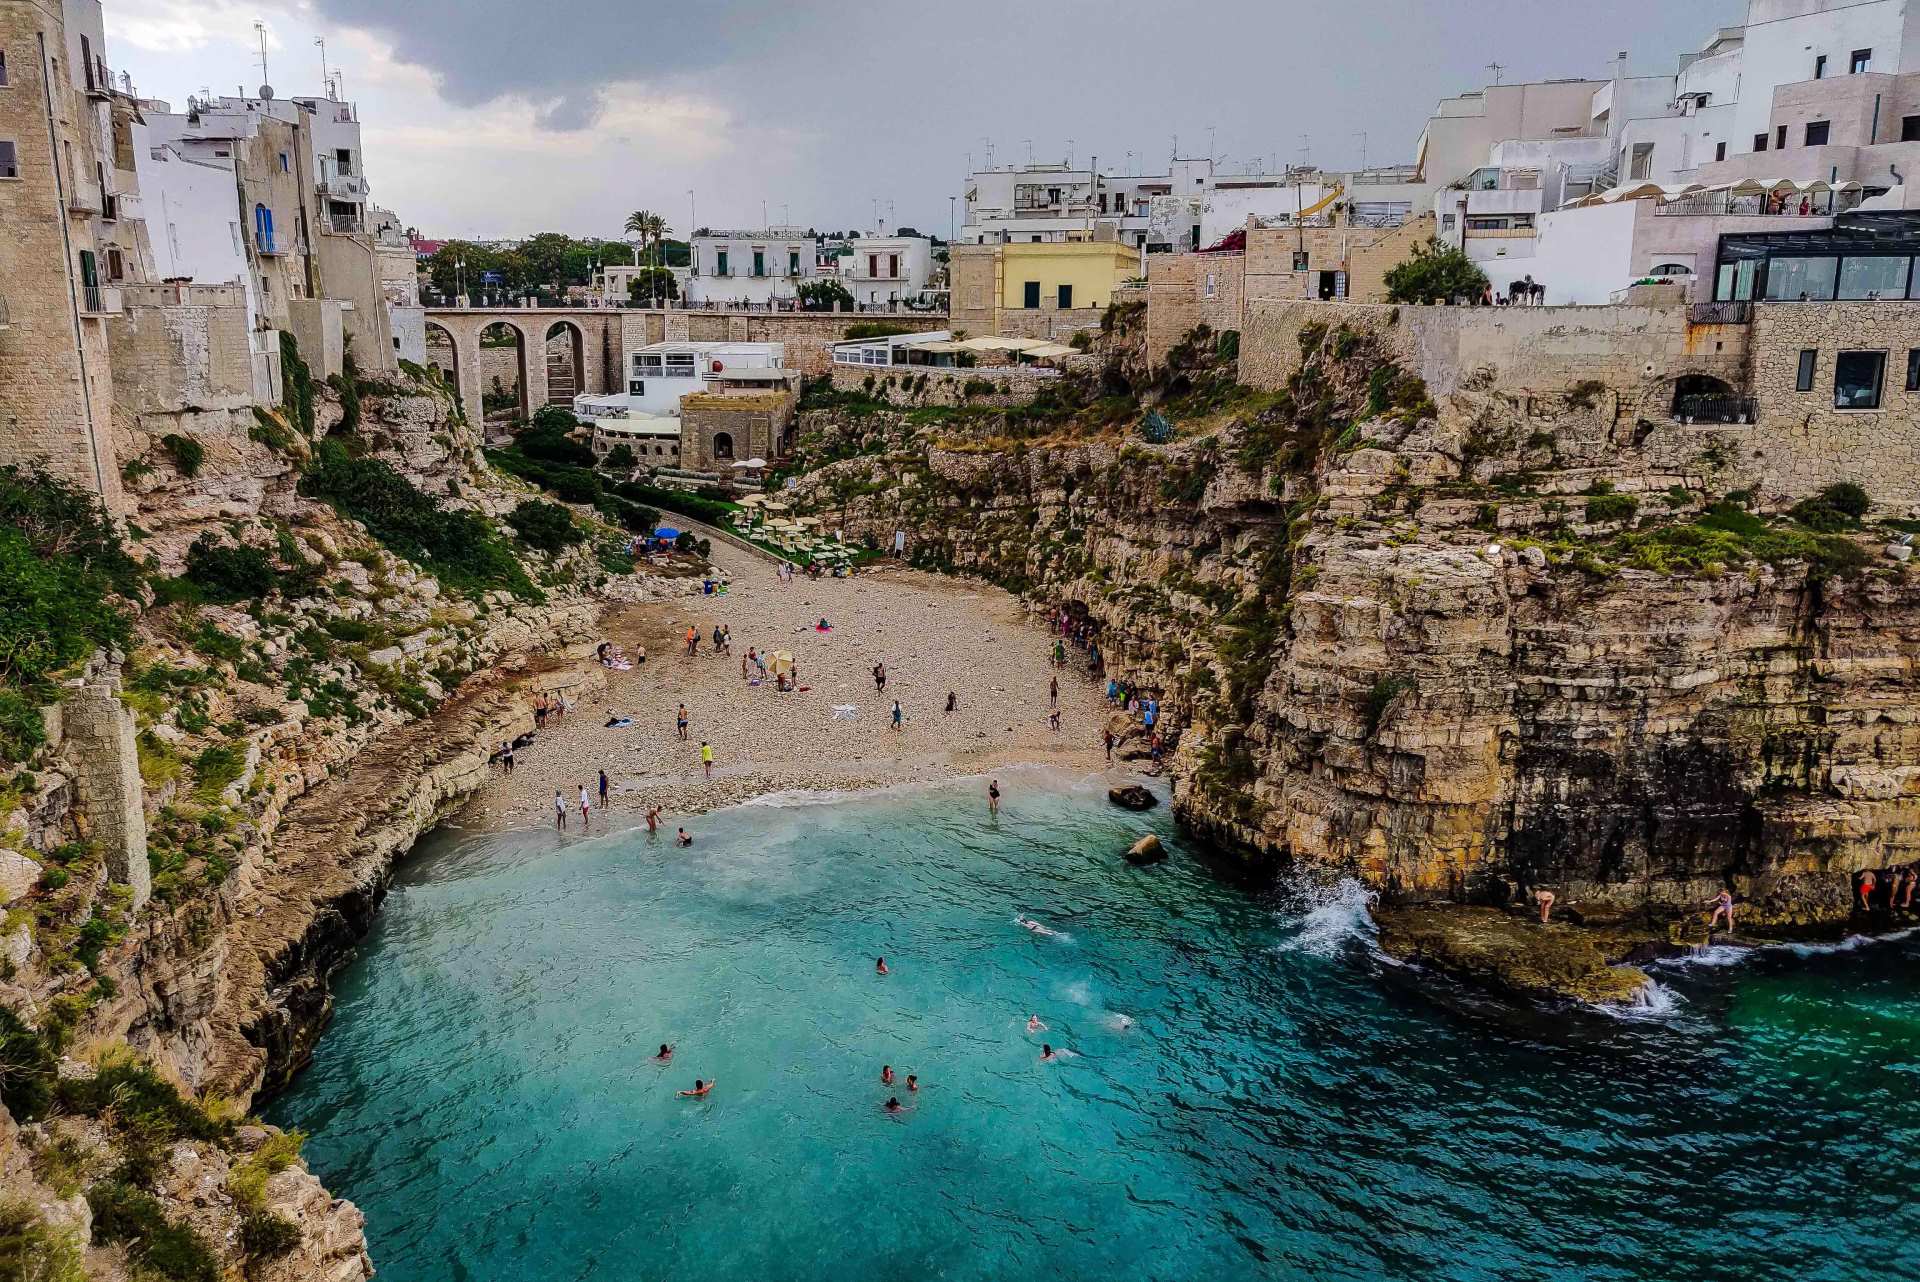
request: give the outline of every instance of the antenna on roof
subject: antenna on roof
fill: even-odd
[[[268,81],[267,46],[266,28],[263,22],[256,20],[251,24],[256,35],[259,45],[259,57],[262,86],[266,85]]]
[[[1502,74],[1506,67],[1496,61],[1487,64],[1487,68],[1492,74],[1493,78],[1492,83],[1496,86],[1500,85]]]

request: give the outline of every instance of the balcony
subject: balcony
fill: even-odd
[[[1659,216],[1690,216],[1803,217],[1828,216],[1849,211],[1861,203],[1867,193],[1860,190],[1803,193],[1784,190],[1776,193],[1734,194],[1730,192],[1704,192],[1656,205],[1653,212]]]
[[[1489,228],[1477,228],[1469,227],[1464,230],[1465,239],[1533,238],[1537,236],[1537,229],[1530,226],[1525,227]]]
[[[322,224],[326,231],[339,235],[361,234],[366,230],[364,220],[358,216],[326,214],[322,216]]]
[[[1725,324],[1742,325],[1751,323],[1753,316],[1753,304],[1749,301],[1719,301],[1690,304],[1688,322],[1695,325],[1715,324]]]
[[[290,251],[286,242],[278,240],[273,231],[259,230],[255,236],[255,246],[257,253],[267,256],[276,256]]]
[[[76,182],[68,194],[67,206],[70,213],[83,216],[97,216],[102,212],[103,202],[102,193],[96,185],[82,181]]]
[[[1678,397],[1674,403],[1673,417],[1680,422],[1690,424],[1754,424],[1758,401],[1754,397],[1728,394],[1704,394]]]
[[[80,304],[82,315],[100,317],[120,314],[122,310],[122,293],[118,287],[95,285],[83,285],[80,290]]]
[[[103,59],[96,58],[93,64],[85,66],[85,91],[88,96],[97,100],[109,100],[113,95],[112,78]]]
[[[370,192],[365,178],[354,175],[332,174],[321,178],[315,183],[318,194],[331,199],[356,202],[365,200]]]

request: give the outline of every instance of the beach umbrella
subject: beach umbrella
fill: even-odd
[[[784,675],[791,674],[794,665],[791,653],[783,650],[773,652],[768,656],[769,668],[774,675]]]
[[[662,525],[656,528],[654,532],[654,538],[670,540],[677,539],[681,531],[673,527]]]

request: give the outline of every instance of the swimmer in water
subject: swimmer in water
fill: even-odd
[[[1027,1032],[1031,1034],[1046,1030],[1047,1026],[1039,1020],[1037,1013],[1031,1015],[1027,1023],[1026,1028]]]
[[[880,1078],[883,1084],[889,1085],[893,1085],[895,1081],[895,1075],[890,1065],[883,1065]]]
[[[1043,1052],[1040,1058],[1040,1062],[1052,1062],[1055,1058],[1055,1053],[1049,1044],[1043,1043]]]
[[[891,974],[883,957],[876,957],[876,975],[885,976]]]
[[[1058,932],[1033,919],[1023,916],[1016,916],[1016,922],[1030,931],[1039,935],[1052,937],[1057,936]]]
[[[889,1097],[884,1106],[889,1113],[896,1113],[902,1110],[903,1106],[897,1097]]]
[[[909,1073],[906,1079],[906,1085],[909,1092],[917,1092],[919,1088],[916,1075]]]
[[[686,847],[691,845],[693,841],[692,837],[683,826],[677,830],[676,842],[679,846]]]
[[[664,1063],[670,1061],[673,1051],[671,1045],[664,1043],[660,1045],[658,1053],[654,1058],[658,1062]]]
[[[698,1098],[706,1096],[715,1085],[715,1081],[706,1081],[696,1078],[695,1087],[690,1090],[683,1090],[677,1093],[679,1098]]]

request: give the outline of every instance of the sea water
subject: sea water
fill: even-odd
[[[1348,882],[1237,886],[1182,844],[1163,808],[1142,817],[1110,808],[1097,785],[1027,772],[1004,775],[1001,815],[987,815],[982,780],[836,799],[781,798],[697,818],[689,850],[639,830],[592,836],[435,834],[406,864],[359,958],[337,978],[338,1011],[312,1065],[267,1114],[311,1133],[306,1156],[331,1190],[360,1204],[385,1282],[778,1279],[1876,1279],[1920,1277],[1920,946],[1912,940],[1814,954],[1781,950],[1660,968],[1661,1002],[1628,1018],[1513,1010],[1383,960],[1371,945],[1362,890]],[[1120,853],[1144,829],[1169,843],[1169,862],[1135,869]],[[698,1077],[718,1080],[708,1099],[677,1098]]]

